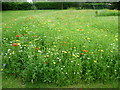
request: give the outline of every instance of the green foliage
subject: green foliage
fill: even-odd
[[[62,9],[62,2],[35,2],[35,6],[39,9]],[[68,2],[63,2],[63,9],[66,9],[70,7],[78,7],[78,3]]]
[[[17,10],[17,3],[15,2],[2,2],[2,10]]]
[[[120,2],[112,2],[110,3],[111,5],[110,9],[115,9],[120,10]]]
[[[2,5],[2,9],[5,10],[29,10],[33,9],[31,10],[36,9],[41,9],[39,10],[44,9],[62,9],[62,2],[34,2],[34,7],[32,3],[24,2],[3,2]],[[72,2],[63,2],[63,7],[64,5],[63,9],[67,9],[69,7],[78,7],[78,3]]]
[[[29,10],[33,8],[31,8],[32,6],[33,5],[27,2],[20,2],[22,3],[18,3],[17,7],[18,5],[18,10]]]
[[[79,9],[104,9],[109,8],[109,7],[108,3],[92,3],[88,2],[90,3],[80,3],[80,5]]]
[[[35,6],[39,9],[61,9],[61,3],[59,2],[60,3],[54,2],[35,2]]]
[[[82,81],[89,83],[97,81],[104,82],[111,80],[118,80],[118,73],[119,69],[118,62],[119,58],[118,57],[118,21],[116,16],[110,17],[95,17],[95,10],[59,10],[61,11],[53,10],[37,10],[36,12],[32,11],[5,11],[1,14],[3,14],[3,23],[2,44],[3,56],[2,65],[3,74],[13,74],[17,77],[20,77],[25,82],[29,81],[33,83],[39,81],[42,83],[53,83],[60,86],[64,85],[68,85],[78,83]]]
[[[40,83],[39,81],[34,83],[29,82],[25,83],[22,82],[20,78],[15,78],[14,75],[8,75],[4,74],[3,76],[2,74],[2,88],[118,88],[118,82],[116,81],[109,81],[105,83],[96,82],[90,83],[88,83],[88,84],[82,81],[81,81],[77,84],[70,85],[66,86],[62,86],[62,87],[52,84],[48,83],[50,84],[44,83]]]
[[[117,10],[102,10],[95,15],[99,16],[119,16],[120,14]]]
[[[32,4],[27,2],[2,2],[2,10],[28,10],[32,9],[31,6],[32,8]]]
[[[76,8],[74,7],[69,7],[71,8],[67,8],[67,10],[76,10]]]
[[[90,3],[85,3],[79,2],[81,3],[75,2],[36,2],[32,3],[26,2],[3,2],[2,5],[2,9],[5,10],[27,10],[40,9],[38,10],[44,9],[42,10],[51,9],[67,9],[73,7],[79,9],[103,9],[107,8],[114,9],[118,7],[118,2],[117,4],[115,3],[110,4],[112,5],[108,5],[111,3],[92,3],[88,2]]]

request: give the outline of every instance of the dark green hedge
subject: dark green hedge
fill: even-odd
[[[66,9],[70,7],[78,7],[78,3],[74,2],[63,2],[65,3],[59,2],[36,2],[34,3],[38,10],[39,9],[62,9],[62,3],[63,5],[63,9]]]
[[[62,7],[62,3],[63,5],[63,9],[66,9],[70,7],[78,7],[78,3],[74,2],[63,2],[65,3],[59,2],[36,2],[35,1],[34,5],[31,3],[25,2],[3,2],[2,5],[2,10],[29,10],[34,9],[34,6],[35,4],[36,8],[37,9],[61,9]]]
[[[32,4],[27,2],[3,2],[2,5],[2,10],[30,10],[32,6]]]
[[[85,3],[71,2],[62,2],[64,3],[60,2],[34,2],[33,4],[28,2],[3,2],[2,5],[2,10],[29,10],[36,9],[40,10],[51,9],[66,9],[71,7],[75,7],[77,9],[107,9],[105,8],[112,9],[118,9],[119,4],[117,3],[111,3],[111,5],[110,5],[107,3]]]

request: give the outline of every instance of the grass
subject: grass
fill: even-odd
[[[50,84],[57,85],[60,87],[72,85],[74,84],[79,86],[80,81],[84,82],[97,84],[98,86],[102,84],[97,82],[117,81],[118,77],[118,72],[119,70],[118,61],[118,16],[100,17],[96,17],[95,10],[35,10],[27,11],[3,11],[2,16],[3,14],[2,21],[3,23],[2,42],[3,56],[1,72],[2,70],[4,74],[11,74],[21,78],[22,82],[31,82],[36,86],[36,82],[48,84],[47,88]],[[19,87],[34,87],[30,83],[26,86],[22,85]],[[3,87],[7,87],[7,83],[5,83],[3,79]],[[112,83],[114,85],[108,84],[108,87],[117,87]],[[90,85],[89,87],[93,87],[93,84]],[[19,83],[21,81],[14,81]],[[12,86],[15,84],[11,82]],[[83,86],[84,88],[84,83]]]
[[[116,10],[102,10],[98,12],[95,13],[99,16],[119,16],[120,15],[118,11]]]
[[[16,78],[13,76],[8,76],[10,75],[6,76],[3,76],[2,82],[3,84],[2,83],[2,88],[118,88],[118,82],[117,81],[104,83],[97,82],[95,83],[89,83],[81,82],[78,84],[71,85],[65,86],[60,87],[54,84],[49,84],[37,82],[36,83],[26,82],[28,83],[23,83],[20,78]]]

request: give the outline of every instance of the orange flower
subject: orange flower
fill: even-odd
[[[84,55],[84,53],[80,53],[83,55]]]
[[[7,27],[5,28],[9,28],[11,27]]]
[[[31,19],[35,17],[30,17]]]
[[[86,50],[82,50],[84,52],[88,52]]]
[[[64,25],[67,25],[67,23],[64,23]]]
[[[16,35],[16,37],[20,37],[20,35]]]
[[[25,34],[23,35],[27,35],[29,34]]]
[[[83,31],[83,29],[79,29],[79,31]]]
[[[47,64],[45,61],[44,64]]]
[[[39,37],[36,35],[34,35],[34,37]]]
[[[64,43],[66,43],[65,41]]]
[[[35,49],[38,50],[38,48]]]
[[[70,15],[65,15],[68,17],[70,17]]]

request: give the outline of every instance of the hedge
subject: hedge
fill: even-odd
[[[32,3],[26,2],[2,2],[2,10],[30,10],[35,9],[36,7],[36,9],[40,10],[44,9],[42,10],[47,9],[66,9],[71,7],[75,7],[77,9],[118,9],[119,4],[117,3],[111,3],[111,5],[108,3],[84,3],[80,2],[82,3],[74,2],[36,2]],[[34,9],[34,4],[35,6],[35,7]]]

